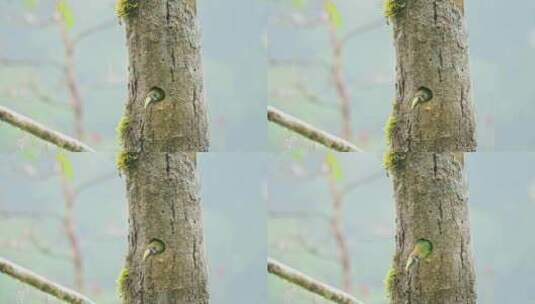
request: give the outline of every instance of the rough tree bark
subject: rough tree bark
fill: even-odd
[[[476,303],[476,297],[474,287],[475,278],[470,239],[470,230],[467,205],[468,193],[463,171],[463,153],[448,152],[436,153],[415,152],[407,154],[403,164],[392,174],[395,192],[396,208],[396,253],[393,266],[394,272],[390,287],[391,303],[402,303],[425,304],[432,303],[441,304]],[[421,239],[430,240],[433,246],[432,253],[414,267],[406,269],[407,262],[416,242]]]
[[[397,126],[392,133],[392,145],[395,151],[421,151],[425,152],[456,151],[474,151],[476,147],[474,117],[468,59],[467,35],[464,17],[463,0],[387,0],[394,5],[400,5],[392,18],[394,26],[394,41],[396,52],[396,93],[393,116],[397,119]],[[421,88],[428,88],[432,93],[432,99],[412,109],[411,102]]]
[[[396,71],[396,97],[392,116],[389,120],[386,131],[390,151],[386,154],[385,165],[392,175],[396,208],[396,251],[392,268],[387,278],[387,291],[391,299],[391,303],[440,304],[476,303],[474,266],[472,258],[468,209],[468,192],[464,172],[464,152],[474,151],[476,147],[474,114],[471,98],[471,85],[469,76],[467,42],[462,0],[388,0],[387,13],[394,25],[394,36],[397,62]],[[427,255],[416,244],[422,241],[432,244],[431,254]],[[415,256],[419,258],[414,265],[407,262]],[[418,102],[413,103],[416,96],[424,96]]]
[[[126,269],[127,274],[122,283],[121,290],[124,303],[193,304],[208,304],[207,275],[207,266],[204,249],[196,156],[196,152],[172,153],[160,153],[154,152],[141,154],[136,162],[127,172],[127,187],[129,207],[129,246]],[[151,243],[157,240],[164,244],[163,252],[144,258]]]
[[[200,38],[198,23],[196,0],[173,1],[169,0],[138,1],[133,0],[118,0],[123,3],[126,15],[122,16],[126,24],[127,45],[129,52],[129,93],[125,116],[129,117],[130,127],[124,139],[128,151],[154,151],[158,152],[179,151],[208,151],[207,118],[202,77]],[[145,108],[145,100],[150,91],[160,88],[165,96],[163,100],[154,103]]]
[[[129,52],[129,95],[125,113],[118,129],[123,150],[118,156],[118,167],[126,176],[127,192],[129,207],[129,245],[126,265],[119,279],[120,293],[124,303],[133,304],[205,304],[209,302],[207,283],[207,265],[204,246],[196,153],[208,150],[207,121],[204,97],[200,53],[200,41],[195,0],[174,1],[170,0],[139,1],[135,0],[119,0],[117,10],[118,14],[126,24],[127,44]]]

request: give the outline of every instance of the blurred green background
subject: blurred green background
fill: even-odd
[[[269,168],[270,196],[268,202],[268,229],[269,255],[315,278],[340,288],[342,284],[342,267],[338,259],[339,249],[331,228],[331,222],[334,215],[333,199],[328,182],[328,168],[334,168],[335,187],[344,192],[341,224],[351,263],[352,295],[368,304],[387,304],[383,281],[391,265],[395,247],[394,209],[392,184],[382,168],[380,154],[343,154],[302,153],[275,156]],[[478,303],[490,304],[499,303],[535,303],[535,261],[533,257],[535,242],[533,237],[535,208],[535,153],[475,153],[467,155],[466,167],[469,190],[469,199],[473,252],[476,267]],[[269,303],[330,303],[270,275],[268,281],[270,290]]]
[[[340,40],[353,33],[342,45],[342,74],[351,96],[353,142],[367,151],[384,150],[383,127],[390,112],[394,93],[394,52],[391,26],[387,25],[383,13],[383,0],[352,1],[336,0],[271,0],[268,28],[269,38],[269,103],[320,128],[339,135],[341,130],[341,118],[338,108],[339,101],[331,77],[331,66],[333,59],[329,33],[328,20],[336,20],[335,34]],[[465,1],[465,7],[469,37],[469,47],[474,100],[476,109],[479,151],[526,151],[535,149],[535,133],[531,132],[535,113],[535,88],[532,84],[535,77],[535,2],[531,0],[505,1],[487,0],[483,1]],[[270,147],[275,150],[294,148],[312,149],[303,139],[293,135],[277,126],[270,125],[269,130]]]
[[[267,135],[265,118],[266,76],[265,52],[262,43],[267,17],[263,2],[244,0],[223,1],[213,0],[203,0],[198,3],[202,36],[202,50],[210,128],[211,151],[262,151],[266,149]],[[65,51],[59,25],[51,20],[55,12],[55,0],[0,0],[0,104],[11,108],[63,133],[73,135],[73,116],[69,107],[69,97],[62,65],[65,60]],[[71,22],[67,33],[73,40],[88,29],[98,29],[75,43],[75,68],[85,111],[86,141],[100,151],[116,150],[118,146],[115,134],[115,129],[122,114],[127,94],[127,53],[124,30],[115,15],[115,0],[62,0],[67,8],[65,12]],[[32,148],[32,144],[23,133],[2,123],[0,127],[0,151],[12,151],[21,147]]]
[[[85,293],[99,304],[119,303],[115,282],[123,265],[127,249],[127,205],[124,179],[119,177],[114,164],[114,155],[110,153],[89,154],[85,153],[64,155],[58,163],[56,151],[49,151],[32,158],[19,153],[0,155],[0,228],[0,255],[61,284],[73,286],[73,265],[70,259],[70,248],[62,222],[65,209],[59,175],[60,166],[69,168],[69,182],[78,194],[74,208],[75,230],[78,236],[84,265]],[[202,153],[199,157],[199,166],[201,173],[201,194],[209,269],[209,283],[211,303],[264,303],[267,296],[265,265],[266,251],[266,215],[265,204],[260,203],[265,182],[267,156],[260,153]],[[20,304],[47,303],[61,303],[0,273],[0,303]]]

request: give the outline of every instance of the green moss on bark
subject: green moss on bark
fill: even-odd
[[[385,289],[386,297],[391,300],[393,292],[393,288],[397,273],[395,269],[392,266],[387,273],[387,274],[384,281],[385,287]]]
[[[124,172],[130,168],[134,165],[137,159],[137,153],[135,152],[128,152],[124,150],[121,150],[118,155],[117,157],[116,164],[117,168],[120,172]]]
[[[119,123],[116,129],[119,142],[122,147],[124,147],[125,138],[130,126],[130,120],[127,116],[123,116],[119,122]]]
[[[121,271],[119,276],[117,280],[117,286],[118,294],[121,299],[123,299],[125,298],[128,282],[127,284],[129,277],[129,272],[128,268],[124,267]]]
[[[385,132],[385,136],[386,142],[388,146],[391,146],[392,142],[393,134],[398,122],[397,118],[393,115],[391,115],[388,119],[385,126],[384,130]]]
[[[392,21],[395,16],[397,15],[405,8],[406,4],[406,0],[385,0],[384,5],[384,14],[387,19],[387,20]]]
[[[406,157],[406,152],[396,152],[389,148],[385,154],[383,160],[383,165],[386,170],[391,173],[397,169],[402,165],[402,163]]]
[[[117,0],[115,10],[116,10],[116,14],[119,19],[123,19],[128,17],[138,6],[137,0]]]

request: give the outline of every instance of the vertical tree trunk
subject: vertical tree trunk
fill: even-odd
[[[396,205],[396,253],[393,264],[395,275],[390,293],[392,303],[439,304],[477,303],[474,287],[475,277],[471,250],[467,200],[469,195],[463,173],[463,153],[434,153],[416,152],[407,154],[406,158],[393,175]],[[421,239],[430,240],[433,247],[430,255],[413,267],[406,269],[407,262],[416,242]]]
[[[124,18],[126,25],[127,43],[129,54],[129,96],[125,115],[129,118],[130,128],[124,139],[127,151],[139,151],[143,150],[160,152],[179,151],[208,151],[207,119],[202,76],[200,38],[198,23],[196,0],[184,0],[180,1],[166,0],[139,1],[134,0],[118,0],[127,6]],[[160,88],[166,96],[160,101],[154,102],[145,108],[144,103],[150,91]]]
[[[390,151],[386,154],[385,165],[392,175],[396,205],[396,251],[393,267],[386,284],[392,303],[439,304],[476,303],[474,267],[471,250],[467,187],[464,175],[464,153],[476,149],[474,113],[471,98],[471,87],[469,75],[467,41],[462,0],[387,0],[387,13],[394,25],[394,36],[397,62],[396,71],[396,96],[393,113],[386,130]],[[431,245],[429,253],[422,254],[421,242]]]
[[[124,303],[169,304],[208,304],[207,275],[207,266],[204,249],[196,158],[195,152],[174,153],[153,153],[141,154],[138,160],[127,172],[127,186],[129,206],[129,247],[126,266],[127,276],[121,286]],[[164,244],[163,252],[143,258],[149,247],[156,240]]]
[[[394,42],[396,50],[396,97],[394,103],[394,116],[397,120],[397,128],[393,129],[392,144],[395,151],[421,151],[425,152],[456,151],[474,151],[476,147],[475,134],[475,127],[468,59],[467,35],[465,25],[462,0],[386,0],[391,3],[403,5],[392,18],[394,25]],[[411,102],[421,88],[428,88],[432,94],[432,99],[412,109]]]
[[[208,151],[207,116],[205,108],[201,64],[200,41],[195,0],[153,0],[149,1],[127,0],[118,0],[117,14],[125,21],[129,54],[129,96],[125,114],[118,128],[123,150],[119,155],[118,168],[126,174],[129,209],[129,247],[126,265],[119,280],[120,293],[125,304],[208,304],[207,272],[202,225],[196,152]]]

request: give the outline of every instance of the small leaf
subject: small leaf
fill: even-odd
[[[338,159],[334,153],[330,151],[327,155],[326,160],[327,166],[329,167],[329,171],[332,177],[337,181],[341,181],[343,178],[343,172],[342,167]]]
[[[342,16],[336,5],[335,5],[333,1],[327,1],[325,5],[325,9],[329,17],[329,21],[333,24],[336,29],[340,28],[342,25]]]
[[[57,9],[66,25],[68,29],[72,29],[74,25],[75,21],[74,16],[72,9],[67,0],[63,0],[58,3]]]
[[[56,157],[62,173],[69,181],[72,181],[74,177],[74,170],[72,164],[72,163],[66,154],[62,152],[59,152]]]

